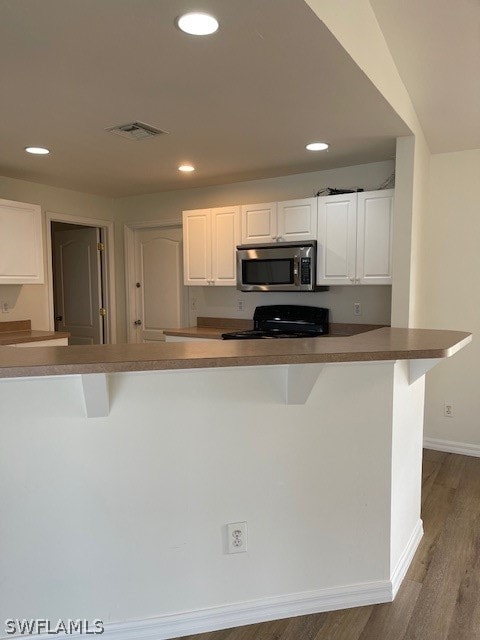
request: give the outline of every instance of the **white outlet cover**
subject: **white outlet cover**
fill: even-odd
[[[242,553],[247,551],[247,522],[239,522],[227,524],[227,553],[231,554],[238,553]]]

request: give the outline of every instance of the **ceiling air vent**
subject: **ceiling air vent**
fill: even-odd
[[[138,121],[130,123],[109,128],[105,130],[131,140],[138,140],[157,136],[162,134],[166,134],[167,132]]]

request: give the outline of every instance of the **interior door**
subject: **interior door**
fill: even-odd
[[[102,307],[101,258],[98,246],[100,239],[100,228],[86,227],[59,231],[55,231],[52,235],[53,247],[55,327],[57,331],[67,331],[71,334],[68,344],[75,345],[103,344],[103,317],[99,314]]]
[[[136,317],[130,320],[136,329],[134,333],[136,342],[152,342],[164,340],[163,330],[167,328],[178,328],[185,324],[185,313],[187,306],[185,301],[186,289],[183,284],[182,249],[182,231],[181,227],[135,230],[135,283]]]

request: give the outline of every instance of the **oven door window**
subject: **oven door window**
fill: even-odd
[[[246,285],[287,285],[294,284],[294,261],[292,257],[288,259],[247,259],[242,261],[242,282]]]

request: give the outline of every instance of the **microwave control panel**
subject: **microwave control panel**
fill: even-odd
[[[301,280],[301,285],[305,284],[307,285],[311,283],[311,258],[307,257],[301,257],[301,275],[300,273]]]

